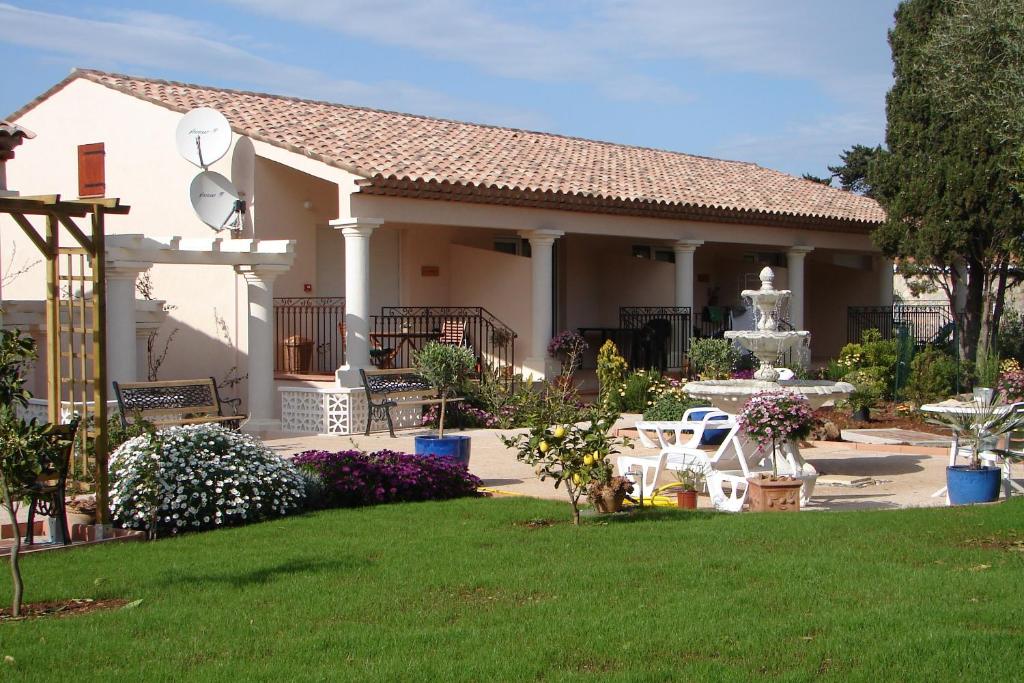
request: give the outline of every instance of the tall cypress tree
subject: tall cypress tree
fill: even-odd
[[[1014,238],[1019,238],[1024,224],[1024,206],[1013,188],[1015,177],[1007,158],[1008,146],[969,110],[954,111],[937,86],[944,67],[927,48],[936,31],[950,25],[951,0],[905,0],[896,11],[896,23],[889,36],[894,66],[895,82],[887,97],[887,147],[869,167],[869,179],[874,195],[887,210],[888,220],[872,236],[886,254],[901,259],[912,275],[927,277],[945,292],[952,303],[961,332],[961,351],[970,359],[994,341]]]

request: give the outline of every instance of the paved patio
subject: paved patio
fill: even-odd
[[[813,447],[802,450],[803,456],[821,472],[809,510],[880,509],[945,505],[945,497],[933,498],[932,494],[945,484],[945,449],[903,446],[871,445],[836,442],[815,442]],[[507,493],[554,499],[564,499],[562,489],[555,491],[550,480],[541,482],[530,467],[516,460],[514,454],[499,442],[499,434],[512,434],[523,430],[468,430],[462,433],[473,436],[470,471],[483,479],[486,486]],[[266,434],[264,439],[268,446],[285,456],[311,449],[333,450],[354,449],[370,451],[387,448],[412,453],[414,435],[431,433],[425,430],[400,431],[394,440],[387,433],[342,437]],[[872,482],[861,486],[839,485],[850,480],[869,476]],[[637,441],[632,452],[636,454],[657,454],[656,449],[645,449]],[[624,416],[616,426],[630,427],[639,416]],[[700,507],[709,507],[707,497],[701,497]],[[668,475],[661,483],[670,483],[673,479]]]

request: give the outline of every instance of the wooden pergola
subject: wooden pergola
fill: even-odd
[[[107,384],[105,215],[126,215],[131,207],[121,205],[118,198],[93,198],[77,200],[62,200],[60,195],[0,197],[0,214],[9,215],[25,233],[46,260],[46,299],[45,318],[47,334],[46,354],[49,422],[56,424],[62,422],[67,412],[78,413],[86,427],[75,462],[73,474],[80,477],[92,470],[97,498],[97,521],[105,530],[110,524],[108,499]],[[61,246],[61,231],[71,236],[76,244]],[[93,463],[88,462],[87,440],[93,441]],[[82,229],[74,220],[88,218],[88,228]],[[32,223],[41,217],[45,224],[40,230]]]

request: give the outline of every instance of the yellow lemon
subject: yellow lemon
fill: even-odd
[[[547,452],[549,448],[549,446],[546,441],[541,441],[538,446],[540,451],[543,453]]]
[[[557,426],[553,431],[554,437],[560,439],[564,437],[566,432],[565,428],[561,426]]]
[[[585,466],[590,466],[594,463],[594,459],[593,456],[588,454],[584,457],[583,461]]]
[[[572,477],[574,484],[579,485],[581,481],[581,478],[579,474],[573,474]]]

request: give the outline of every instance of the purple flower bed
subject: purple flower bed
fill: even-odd
[[[295,456],[293,464],[316,474],[321,478],[325,488],[325,505],[329,507],[352,507],[392,502],[438,500],[477,495],[482,482],[457,461],[447,458],[424,457],[384,450],[372,453],[351,450],[338,452],[318,451],[306,451]]]

